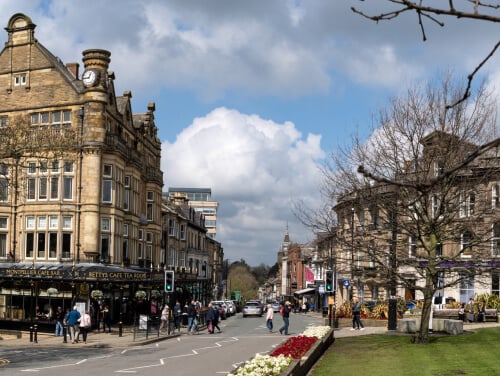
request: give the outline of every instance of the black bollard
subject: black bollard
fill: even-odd
[[[33,326],[30,326],[30,342],[33,342]]]
[[[122,337],[123,329],[123,322],[121,321],[119,321],[119,337]]]
[[[397,330],[397,299],[391,297],[389,300],[388,311],[388,330]]]
[[[67,343],[67,325],[64,325],[63,328],[63,343]]]
[[[37,337],[38,325],[34,325],[34,342],[37,343]]]

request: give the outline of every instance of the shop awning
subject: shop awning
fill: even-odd
[[[129,282],[163,281],[163,271],[121,267],[117,265],[111,265],[87,263],[80,263],[75,265],[59,263],[0,263],[0,278],[18,279],[25,280],[60,280],[83,281]]]
[[[295,295],[314,295],[316,291],[316,288],[306,288],[304,289],[295,291],[294,294]]]

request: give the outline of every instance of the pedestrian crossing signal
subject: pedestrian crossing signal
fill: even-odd
[[[164,291],[168,293],[171,292],[173,292],[174,288],[174,271],[165,271],[165,280]]]
[[[329,270],[327,272],[326,270],[326,275],[325,288],[326,292],[330,292],[334,291],[334,280],[333,271]]]

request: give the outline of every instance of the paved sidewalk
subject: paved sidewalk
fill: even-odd
[[[144,332],[137,334],[134,339],[134,334],[131,328],[125,328],[122,332],[122,336],[119,336],[118,328],[110,333],[97,332],[93,331],[88,333],[87,343],[82,343],[82,337],[80,334],[80,342],[72,344],[68,335],[67,338],[67,343],[64,343],[64,337],[46,333],[37,333],[36,342],[34,336],[30,336],[30,332],[21,332],[21,337],[18,339],[18,332],[7,333],[4,331],[0,336],[0,348],[9,346],[13,347],[30,346],[38,346],[42,347],[46,346],[55,347],[63,346],[80,347],[114,347],[118,348],[134,346],[140,346],[159,341],[175,338],[187,332],[184,328],[180,333],[176,332],[169,335],[165,332],[159,333],[149,334],[147,338]]]
[[[404,334],[397,331],[388,331],[386,327],[367,327],[363,330],[352,330],[346,327],[347,328],[339,328],[334,330],[334,334],[335,338],[339,338],[357,336],[361,335],[378,334]],[[469,331],[480,328],[489,328],[496,327],[500,326],[500,323],[494,322],[488,322],[484,323],[464,323],[464,331]]]

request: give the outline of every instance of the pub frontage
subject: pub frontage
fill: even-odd
[[[211,293],[210,280],[197,280],[195,275],[180,271],[176,284],[175,292],[170,294],[164,293],[164,270],[149,269],[99,264],[82,263],[78,264],[46,263],[22,263],[0,263],[0,328],[7,329],[27,330],[36,323],[39,331],[53,331],[55,324],[54,311],[61,306],[64,312],[76,305],[80,311],[89,310],[94,328],[98,320],[99,313],[103,306],[108,306],[111,315],[112,325],[131,325],[137,322],[140,314],[155,318],[159,315],[162,305],[166,302],[172,308],[177,300],[183,305],[191,299],[205,301]]]

